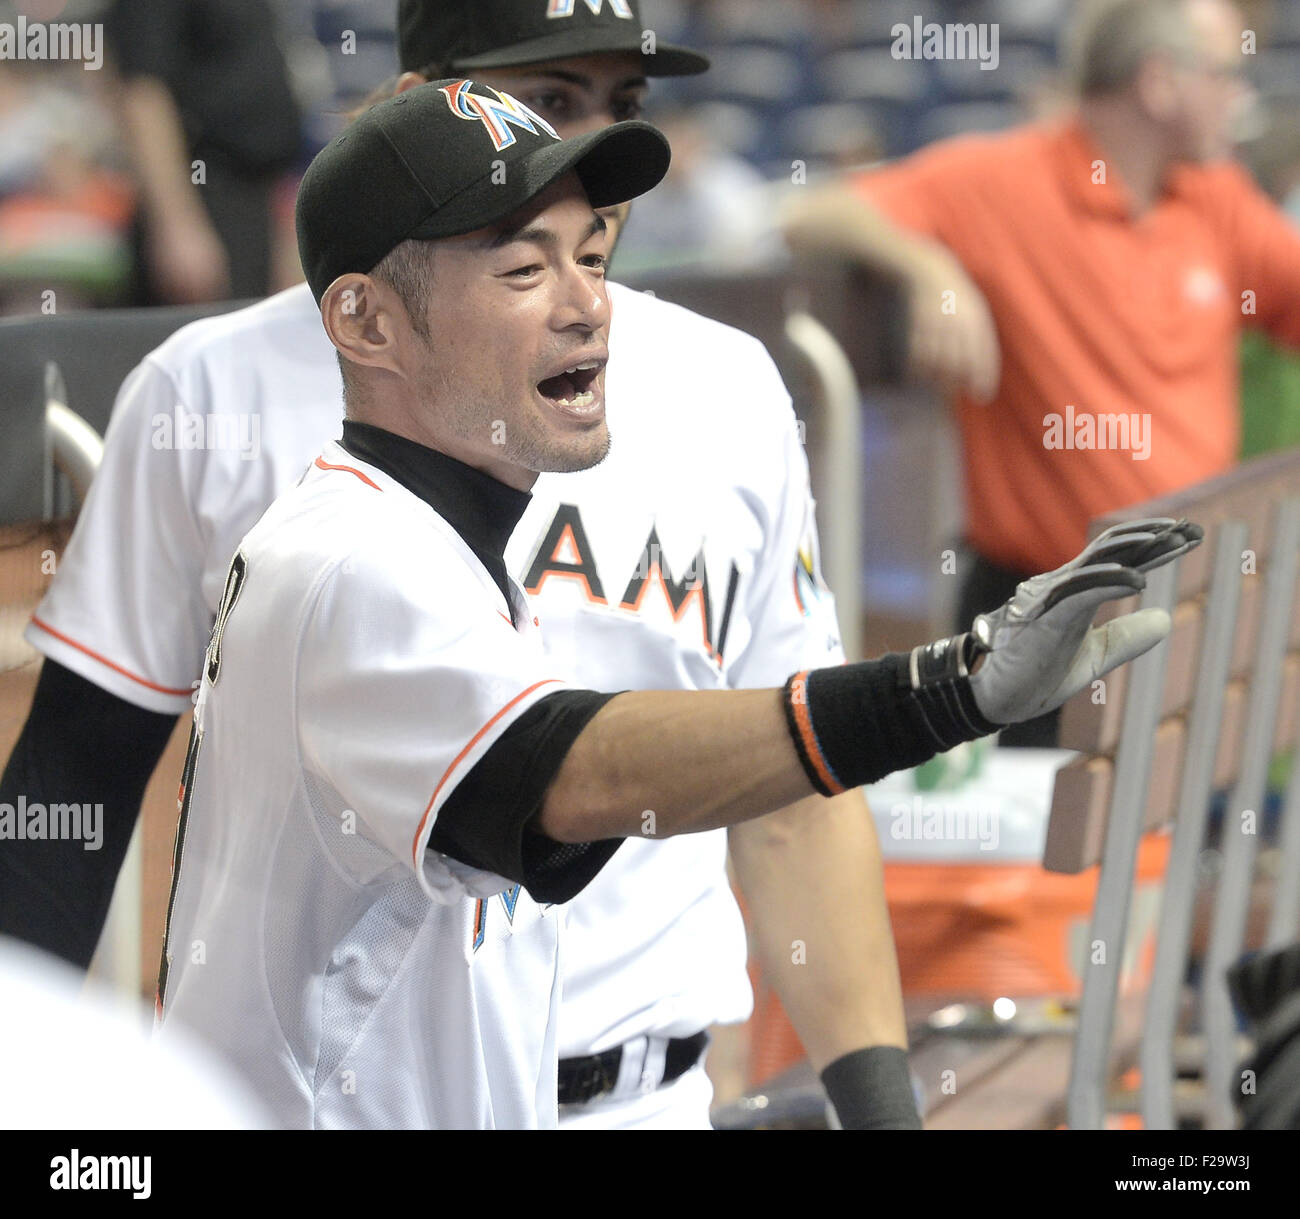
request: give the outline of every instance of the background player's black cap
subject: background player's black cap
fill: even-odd
[[[655,128],[641,121],[623,122],[565,141],[544,120],[508,94],[463,80],[444,80],[413,88],[372,108],[318,154],[303,177],[295,210],[302,269],[318,303],[335,278],[349,272],[367,272],[407,238],[435,239],[465,234],[503,220],[570,170],[576,171],[595,209],[629,201],[657,185],[666,172],[670,156],[668,142]]]
[[[403,71],[421,71],[434,66],[445,72],[470,72],[476,69],[514,66],[600,53],[627,51],[641,53],[644,74],[659,77],[693,75],[709,69],[709,59],[686,48],[658,43],[650,54],[643,43],[647,33],[639,16],[637,0],[400,0],[398,30],[400,60]]]

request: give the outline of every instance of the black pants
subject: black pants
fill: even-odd
[[[1033,573],[1015,571],[993,564],[968,546],[961,553],[960,565],[962,573],[955,629],[962,632],[969,630],[977,614],[996,609],[1013,595],[1017,585]],[[1048,748],[1056,748],[1060,714],[1059,709],[1035,719],[1008,727],[999,734],[999,744],[1004,746]]]
[[[274,172],[248,172],[211,150],[197,150],[193,156],[206,162],[206,181],[198,192],[229,260],[230,286],[228,300],[263,298],[270,292],[272,273],[272,195],[279,177]],[[171,303],[164,301],[153,283],[149,270],[144,216],[138,213],[133,224],[132,241],[135,262],[130,303],[139,307]]]

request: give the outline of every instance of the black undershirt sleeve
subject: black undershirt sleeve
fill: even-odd
[[[577,737],[596,714],[614,695],[582,690],[564,690],[541,699],[515,721],[461,781],[439,811],[429,842],[429,849],[522,883],[537,902],[568,902],[592,880],[624,840],[620,838],[581,844],[558,843],[536,831],[531,824],[543,805],[548,788]]]
[[[97,849],[86,849],[86,840],[0,839],[0,932],[31,943],[83,968],[89,965],[105,922],[114,887],[133,830],[145,789],[178,717],[148,711],[107,692],[50,659],[44,662],[29,715],[0,781],[0,809],[15,827],[20,805],[64,803],[102,805],[102,839]]]

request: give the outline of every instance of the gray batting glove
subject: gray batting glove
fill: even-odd
[[[1106,530],[1087,544],[1079,556],[1052,572],[1032,577],[1025,584],[1049,580],[1064,573],[1086,566],[1103,563],[1114,563],[1144,572],[1173,560],[1200,544],[1204,535],[1202,527],[1184,519],[1160,518],[1147,518],[1121,523]]]
[[[1159,518],[1122,523],[1097,536],[1075,559],[1052,572],[1034,576],[1019,585],[1014,596],[998,610],[977,616],[967,646],[971,691],[980,712],[989,722],[1001,725],[1023,722],[1055,709],[1099,677],[1145,653],[1168,635],[1172,623],[1165,610],[1149,609],[1126,614],[1094,629],[1090,624],[1102,603],[1134,595],[1145,587],[1144,572],[1164,564],[1194,548],[1203,538],[1203,529],[1187,521]]]

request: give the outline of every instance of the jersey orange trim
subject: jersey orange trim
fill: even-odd
[[[834,776],[824,758],[811,723],[811,719],[806,697],[801,701],[792,701],[795,720],[806,752],[823,784],[834,794],[841,794],[847,790]],[[806,692],[808,674],[807,669],[794,677],[795,689],[801,688]]]
[[[352,473],[367,485],[376,490],[380,491],[384,490],[361,471],[349,466],[326,463],[323,458],[318,456],[314,463],[318,468],[328,471],[342,471]]]
[[[693,600],[698,607],[702,642],[706,655],[717,660],[715,650],[707,632],[705,586],[703,578],[697,575],[695,584],[686,594],[679,608],[674,608],[660,560],[656,560],[642,583],[634,602],[620,601],[618,608],[628,612],[639,614],[647,591],[657,575],[659,586],[674,623],[679,623],[691,607]]]
[[[193,691],[192,687],[180,689],[169,688],[153,683],[99,654],[86,646],[57,630],[33,615],[30,621],[36,626],[56,638],[123,676],[149,689],[164,694],[190,697]]]
[[[515,705],[541,687],[548,684],[560,683],[560,679],[544,679],[527,688],[502,707],[481,727],[450,764],[437,785],[420,821],[413,844],[413,865],[419,872],[419,844],[432,809],[450,776],[457,766],[491,728],[498,721]]]

